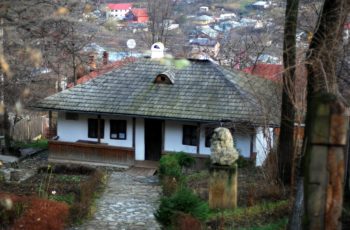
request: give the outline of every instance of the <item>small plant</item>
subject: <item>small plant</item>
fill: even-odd
[[[206,220],[209,214],[209,208],[207,203],[203,201],[197,196],[188,188],[180,188],[176,193],[169,197],[165,197],[161,198],[161,202],[159,207],[155,214],[156,220],[164,226],[169,226],[171,223],[173,218],[180,212],[188,214],[197,219],[202,221]]]
[[[47,171],[45,176],[43,180],[42,179],[38,189],[38,196],[44,198],[48,198],[48,193],[51,180],[52,176],[53,168],[50,164],[47,167]]]

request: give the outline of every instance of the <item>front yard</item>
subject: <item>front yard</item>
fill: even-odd
[[[237,208],[233,209],[209,209],[208,202],[208,187],[210,174],[208,169],[197,171],[186,170],[181,164],[177,167],[182,171],[166,170],[162,171],[162,167],[169,168],[170,164],[174,170],[175,159],[162,159],[160,174],[163,190],[163,197],[156,216],[163,226],[170,225],[169,229],[189,229],[183,226],[191,225],[191,230],[201,229],[285,229],[286,226],[291,204],[288,198],[288,189],[281,187],[270,178],[267,178],[264,168],[257,168],[249,164],[242,164],[238,171],[238,197]],[[164,220],[164,213],[171,216]],[[172,156],[166,156],[166,158],[177,158]],[[172,179],[167,179],[169,175]]]
[[[35,174],[24,181],[16,182],[5,180],[0,182],[1,191],[0,196],[1,207],[0,208],[0,224],[6,228],[15,229],[25,227],[25,229],[62,229],[67,226],[79,224],[94,212],[94,202],[98,195],[102,190],[106,181],[106,173],[98,169],[86,167],[78,166],[48,165],[45,160],[41,160],[41,166],[38,165]],[[22,164],[20,162],[17,167],[21,168]],[[28,166],[28,163],[24,162],[23,165]],[[40,156],[36,156],[35,159],[40,159]]]

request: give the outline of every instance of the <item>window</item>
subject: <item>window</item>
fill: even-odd
[[[115,139],[126,140],[126,127],[127,123],[126,120],[110,120],[110,139]]]
[[[183,138],[182,143],[183,145],[187,145],[196,146],[197,144],[197,126],[185,125],[183,127]]]
[[[205,147],[211,147],[211,138],[213,134],[214,128],[207,127],[205,130]]]
[[[91,138],[98,138],[98,119],[88,119],[88,137]],[[104,120],[102,119],[100,119],[100,138],[104,138]]]

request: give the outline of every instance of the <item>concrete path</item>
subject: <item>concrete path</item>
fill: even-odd
[[[158,178],[153,176],[149,177],[137,176],[137,177],[129,175],[125,172],[112,172],[109,179],[106,190],[104,192],[97,202],[97,211],[94,216],[93,219],[88,221],[81,226],[74,228],[78,230],[82,229],[91,230],[103,230],[107,229],[130,230],[142,229],[153,230],[160,229],[159,225],[156,221],[153,214],[157,208],[161,189],[158,184]]]

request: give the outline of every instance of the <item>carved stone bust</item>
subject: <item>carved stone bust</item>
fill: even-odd
[[[211,163],[214,164],[225,165],[229,166],[233,164],[238,159],[239,155],[233,143],[233,138],[229,129],[223,127],[219,127],[214,130],[211,140]]]

